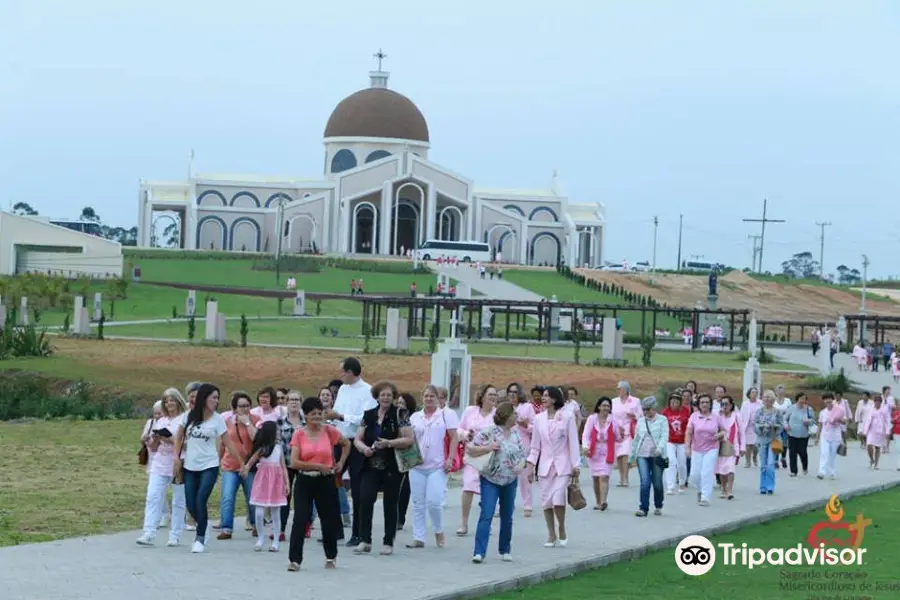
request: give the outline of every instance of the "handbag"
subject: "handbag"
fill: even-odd
[[[847,454],[847,448],[846,444],[842,443],[838,446],[837,451],[837,455],[845,457]]]
[[[401,473],[406,473],[416,466],[423,464],[423,459],[416,439],[413,437],[413,443],[405,449],[394,449],[394,453],[398,468]]]
[[[814,414],[813,416],[808,408],[807,414],[811,421],[811,423],[808,427],[808,432],[810,436],[817,435],[818,431],[818,426],[816,422],[815,424],[814,418]]]
[[[587,503],[579,483],[578,479],[573,477],[567,488],[567,502],[572,509],[577,511],[586,507]]]
[[[481,474],[486,471],[495,455],[495,451],[491,450],[490,452],[474,457],[468,453],[465,453],[464,458],[464,464],[473,468]],[[492,436],[488,441],[489,444],[493,442]]]
[[[784,449],[783,444],[779,438],[775,438],[771,443],[771,452],[778,454],[782,453]]]
[[[149,462],[149,451],[145,443],[142,441],[140,450],[137,454],[138,458],[138,464],[141,466],[147,466]],[[146,435],[152,428],[154,420],[150,419],[145,426],[144,435]]]
[[[445,460],[452,455],[453,457],[453,461],[449,472],[454,473],[462,469],[464,462],[465,449],[463,443],[458,443],[454,453],[450,447],[451,436],[448,431],[444,437],[444,452]],[[444,420],[445,428],[446,430],[446,420],[442,411],[442,417]]]
[[[655,463],[660,469],[664,470],[669,468],[669,461],[668,457],[661,454],[659,454],[659,449],[655,441],[652,436],[649,426],[649,422],[645,419],[645,426],[656,451],[658,454],[654,458]]]
[[[719,457],[724,458],[729,458],[735,456],[735,449],[733,444],[727,439],[723,439],[720,443],[719,452]]]

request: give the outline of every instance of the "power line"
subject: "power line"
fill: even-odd
[[[757,222],[761,223],[761,231],[759,245],[759,267],[758,272],[762,272],[763,258],[763,252],[765,239],[766,223],[785,223],[785,220],[767,218],[767,199],[764,199],[762,217],[761,219],[743,219],[744,222]]]
[[[830,222],[816,222],[816,225],[821,228],[820,243],[820,258],[819,262],[820,266],[820,277],[824,277],[824,254],[825,232],[825,227],[831,226],[833,224]]]

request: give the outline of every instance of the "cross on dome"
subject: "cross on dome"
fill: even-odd
[[[389,56],[385,54],[381,48],[379,48],[378,52],[372,55],[378,62],[378,71],[382,71],[382,66],[383,60]]]

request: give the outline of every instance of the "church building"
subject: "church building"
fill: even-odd
[[[379,70],[370,73],[370,86],[338,102],[324,128],[324,173],[320,179],[284,178],[238,175],[205,175],[192,172],[185,181],[142,181],[139,187],[138,247],[166,246],[162,230],[177,217],[180,231],[173,245],[186,249],[244,252],[310,252],[367,255],[398,255],[429,240],[471,241],[486,242],[508,263],[544,265],[602,265],[605,212],[603,203],[574,203],[567,197],[555,172],[546,190],[483,189],[464,176],[429,160],[430,136],[426,118],[411,100],[388,87],[389,74],[381,70],[379,53]]]

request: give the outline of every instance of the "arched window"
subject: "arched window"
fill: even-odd
[[[391,156],[391,153],[384,150],[377,150],[370,153],[365,159],[365,163],[370,163],[383,158]]]
[[[349,149],[341,149],[333,157],[331,165],[331,173],[337,173],[352,169],[357,166],[357,161],[355,156]]]

